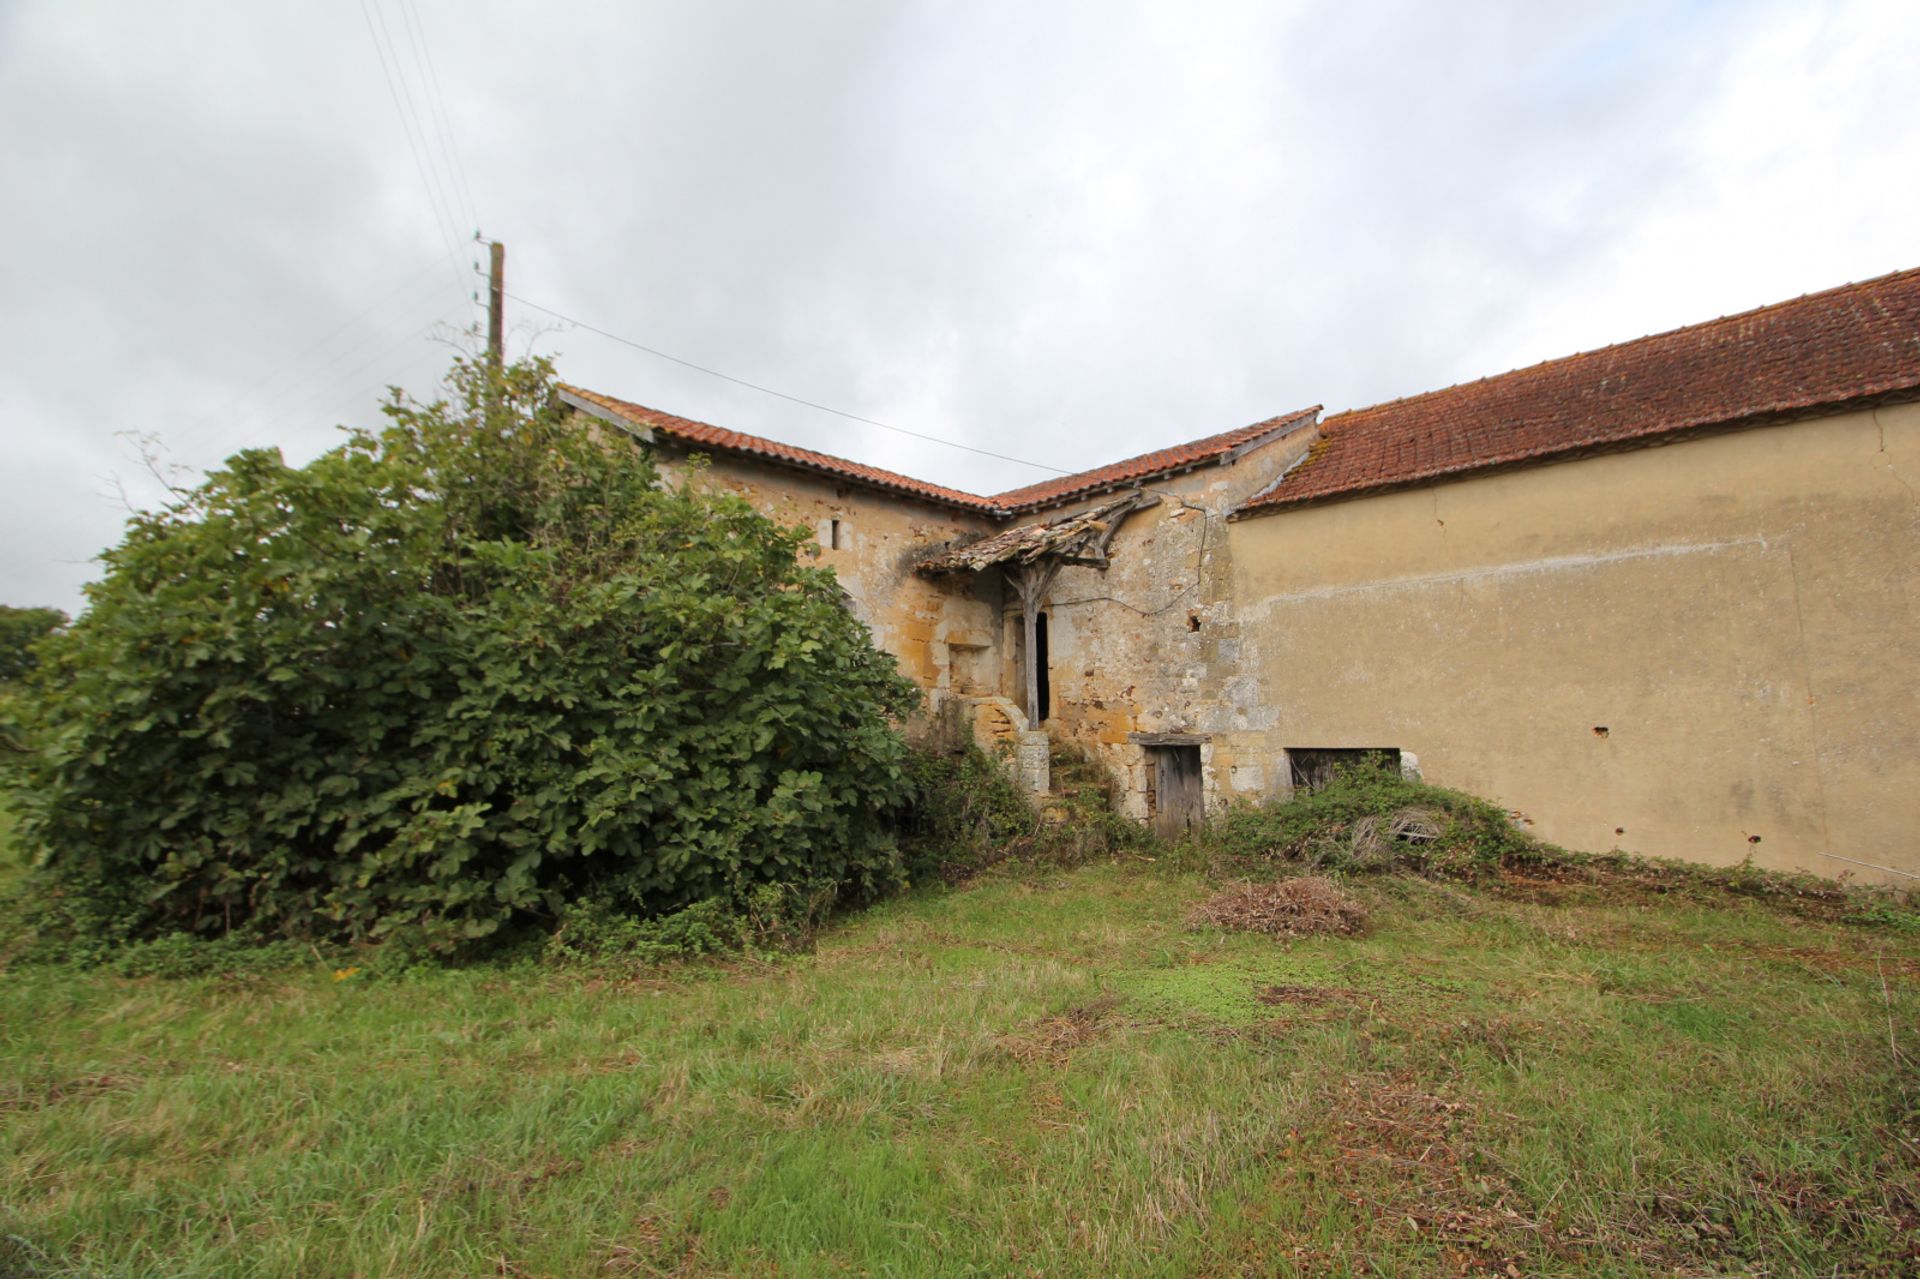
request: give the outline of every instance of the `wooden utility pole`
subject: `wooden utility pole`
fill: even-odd
[[[503,332],[504,268],[504,243],[490,240],[490,261],[488,307],[488,362],[497,372],[504,364]]]

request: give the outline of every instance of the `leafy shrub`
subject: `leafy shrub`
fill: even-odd
[[[1001,760],[970,743],[961,752],[915,747],[909,767],[913,782],[911,798],[899,817],[910,871],[916,882],[934,878],[956,883],[990,866],[1011,860],[1050,867],[1069,867],[1153,842],[1145,828],[1113,811],[1113,785],[1102,764],[1072,744],[1054,743],[1051,764],[1054,785],[1046,820]]]
[[[1042,827],[1035,839],[1035,859],[1056,866],[1075,866],[1124,852],[1145,850],[1158,845],[1150,828],[1117,812],[1118,789],[1106,766],[1084,746],[1071,742],[1054,742],[1050,762],[1054,795],[1050,804],[1055,819]]]
[[[1910,934],[1920,934],[1920,894],[1891,890],[1867,891],[1855,890],[1857,900],[1842,918],[1852,924]]]
[[[493,935],[511,922],[553,918],[569,901],[617,879],[625,910],[662,915],[713,898],[744,900],[759,883],[826,884],[851,899],[897,887],[904,871],[887,816],[906,794],[905,749],[894,727],[918,696],[845,608],[832,574],[797,562],[805,534],[778,528],[739,499],[663,483],[643,454],[568,421],[544,362],[496,373],[462,360],[449,379],[450,400],[421,405],[395,396],[380,433],[360,432],[304,467],[288,467],[274,450],[242,452],[167,510],[135,517],[78,622],[42,645],[23,727],[28,753],[13,756],[21,839],[69,915],[105,917],[126,938],[176,933],[374,939],[404,934],[444,949]]]
[[[128,945],[113,954],[109,967],[121,976],[177,979],[199,977],[245,978],[278,973],[313,963],[314,954],[304,946],[286,941],[257,943],[238,937],[207,938],[176,933]]]
[[[1263,806],[1240,806],[1209,825],[1199,838],[1205,851],[1239,864],[1279,860],[1316,868],[1366,870],[1408,869],[1445,876],[1472,878],[1497,870],[1503,864],[1539,857],[1542,846],[1515,826],[1503,809],[1476,797],[1407,779],[1385,757],[1341,767],[1325,785]]]
[[[597,896],[565,906],[545,949],[549,959],[582,960],[627,957],[646,965],[734,952],[746,945],[746,932],[742,920],[722,898],[706,899],[671,913],[652,918],[639,917],[623,911],[604,896]]]
[[[69,878],[40,871],[9,883],[0,892],[0,961],[92,967],[109,963],[120,950],[135,940],[137,924],[144,914],[142,893],[135,885],[101,876],[97,871],[76,870]]]
[[[0,605],[0,683],[11,682],[22,678],[38,666],[38,646],[48,636],[64,628],[70,620],[63,611],[51,608]]]
[[[750,951],[787,952],[810,946],[834,899],[831,885],[817,885],[810,889],[781,884],[762,884],[749,891],[741,902],[712,897],[666,915],[648,918],[633,913],[633,905],[613,886],[604,887],[591,896],[565,905],[544,949],[547,959],[563,961],[630,960],[649,965]]]
[[[1014,841],[1034,835],[1039,818],[1025,792],[999,761],[968,740],[962,750],[952,751],[924,745],[911,748],[907,768],[911,782],[906,801],[896,815],[910,876],[917,882],[937,878],[956,881],[1002,859]]]

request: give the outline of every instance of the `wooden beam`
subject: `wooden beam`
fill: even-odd
[[[1034,564],[1007,567],[1007,577],[1018,593],[1022,609],[1022,658],[1024,669],[1024,704],[1029,730],[1038,730],[1041,726],[1039,711],[1039,668],[1037,644],[1037,616],[1039,603],[1057,576],[1061,565],[1056,561],[1042,561]]]

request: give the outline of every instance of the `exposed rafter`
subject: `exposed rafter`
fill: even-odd
[[[1073,564],[1102,568],[1108,565],[1108,549],[1120,523],[1132,512],[1158,503],[1157,496],[1137,489],[1084,511],[1035,524],[1025,525],[928,556],[916,565],[916,571],[926,575],[983,570],[994,566],[1030,566],[1044,560],[1057,566]]]
[[[916,566],[918,572],[928,575],[1001,569],[1009,586],[1016,592],[1022,608],[1025,679],[1025,708],[1030,729],[1040,726],[1036,627],[1040,604],[1063,566],[1078,565],[1105,569],[1109,563],[1109,547],[1120,525],[1131,512],[1158,504],[1156,495],[1137,489],[1080,513],[1014,529],[927,557]]]

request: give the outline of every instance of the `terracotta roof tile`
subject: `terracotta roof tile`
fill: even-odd
[[[627,422],[666,435],[687,446],[758,457],[882,489],[911,495],[934,503],[996,517],[1028,513],[1188,467],[1224,459],[1235,450],[1308,422],[1320,411],[1318,406],[1089,470],[988,496],[976,495],[838,457],[695,421],[565,384],[562,392]]]
[[[999,514],[1001,509],[990,499],[838,457],[695,421],[571,386],[562,385],[563,392],[597,406],[630,423],[644,426],[686,444],[728,453],[743,453],[918,497],[940,504],[992,515]]]
[[[1682,433],[1783,419],[1881,397],[1920,397],[1920,269],[1901,272],[1465,384],[1330,417],[1308,460],[1240,510],[1248,514],[1400,487],[1498,467],[1651,443]]]
[[[1223,459],[1226,455],[1265,436],[1279,434],[1319,414],[1319,405],[1197,440],[1142,454],[1097,468],[999,493],[991,499],[1012,512],[1030,511],[1131,482]]]

